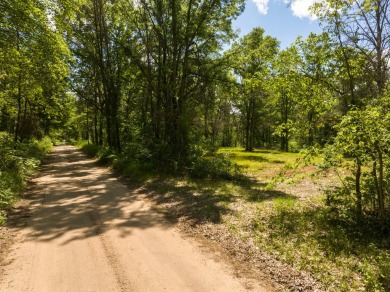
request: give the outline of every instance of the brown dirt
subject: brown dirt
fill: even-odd
[[[139,191],[134,187],[130,190],[108,171],[98,165],[75,148],[70,146],[57,146],[49,156],[40,176],[34,179],[25,197],[10,213],[8,226],[0,228],[1,259],[0,282],[0,291],[208,291],[271,291],[276,290],[266,278],[262,280],[246,277],[229,262],[228,257],[215,245],[206,240],[201,241],[182,233],[153,208],[153,204]]]

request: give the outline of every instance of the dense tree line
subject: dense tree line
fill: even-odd
[[[279,42],[259,27],[237,41],[231,22],[244,10],[244,0],[159,0],[151,1],[101,0],[79,1],[3,0],[0,4],[0,130],[10,133],[16,142],[60,133],[67,139],[84,139],[130,159],[147,161],[163,171],[185,171],[198,156],[212,152],[222,146],[243,146],[247,152],[257,147],[277,148],[286,151],[295,151],[314,146],[322,148],[333,144],[327,151],[329,165],[336,166],[337,155],[353,159],[353,182],[347,180],[342,191],[348,194],[359,213],[369,210],[383,214],[389,207],[389,101],[388,97],[390,44],[389,0],[354,1],[327,0],[313,8],[326,28],[322,34],[312,34],[306,39],[299,38],[288,48],[280,50]],[[223,50],[232,42],[231,48]]]
[[[45,135],[49,135],[51,131],[60,127],[67,117],[65,108],[67,102],[65,94],[67,86],[67,78],[69,71],[66,61],[69,57],[68,47],[60,35],[55,32],[53,22],[47,17],[48,9],[41,1],[32,0],[24,1],[5,0],[0,2],[0,131],[4,131],[12,134],[16,143],[36,137],[41,138]]]
[[[90,138],[95,144],[106,144],[114,151],[119,153],[135,144],[140,145],[149,151],[152,159],[162,168],[184,167],[191,153],[191,147],[202,135],[193,123],[200,115],[201,107],[209,107],[208,103],[216,93],[212,91],[222,82],[229,82],[223,72],[228,70],[227,63],[220,53],[223,44],[232,38],[231,21],[243,10],[242,1],[139,1],[135,2],[123,1],[99,1],[95,0],[69,7],[67,2],[60,3],[64,13],[60,14],[61,22],[65,22],[64,32],[75,57],[72,73],[73,89],[79,99],[80,110],[85,116],[87,127],[83,127],[85,138]]]

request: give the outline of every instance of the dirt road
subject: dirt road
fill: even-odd
[[[34,185],[30,191],[36,199],[31,216],[27,221],[27,225],[17,232],[17,238],[1,267],[0,282],[0,291],[51,291],[187,291],[268,291],[261,284],[240,278],[236,278],[232,269],[215,255],[207,251],[194,239],[184,237],[176,228],[165,221],[163,217],[151,208],[151,204],[140,198],[136,191],[131,191],[106,170],[72,146],[57,146],[49,156],[49,161],[43,168],[41,175],[32,181]]]

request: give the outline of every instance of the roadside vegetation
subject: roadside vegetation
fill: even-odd
[[[301,270],[309,271],[327,289],[333,291],[367,290],[372,291],[388,290],[390,286],[390,237],[389,230],[378,222],[368,215],[364,220],[350,214],[341,214],[341,210],[335,209],[335,205],[329,203],[329,197],[333,197],[333,189],[339,187],[342,183],[334,171],[322,171],[323,159],[316,158],[312,165],[301,164],[297,167],[286,167],[291,170],[288,174],[283,168],[294,160],[300,160],[304,156],[297,154],[287,154],[276,151],[261,151],[248,156],[241,151],[232,159],[244,167],[248,166],[248,173],[266,186],[255,188],[258,192],[252,195],[247,191],[238,191],[239,196],[248,199],[240,211],[235,213],[238,219],[234,218],[238,224],[232,224],[231,228],[243,236],[252,238],[260,249],[269,252],[281,260]],[[285,174],[284,179],[275,184],[272,191],[268,191],[267,182],[273,184],[272,178],[278,177],[277,170],[278,168]],[[255,158],[264,160],[257,169],[250,167]],[[348,170],[339,169],[339,174],[347,179],[350,175]],[[348,206],[338,205],[341,209]],[[285,165],[278,167],[278,162]]]
[[[19,198],[27,186],[30,178],[37,173],[38,168],[45,156],[50,150],[52,146],[52,141],[48,138],[44,138],[40,141],[36,140],[22,143],[14,143],[11,136],[4,132],[0,132],[0,225],[6,221],[6,212]]]
[[[218,163],[210,158],[203,166],[203,176],[200,178],[189,173],[182,176],[163,175],[140,168],[136,172],[134,167],[125,170],[121,165],[129,165],[114,155],[100,158],[134,183],[140,184],[147,190],[146,194],[160,206],[170,219],[180,221],[184,220],[193,227],[200,228],[223,225],[233,238],[251,246],[253,250],[244,251],[249,254],[260,251],[289,266],[294,270],[310,274],[323,289],[330,291],[388,291],[390,287],[390,235],[387,220],[384,226],[374,216],[356,217],[349,205],[339,205],[337,209],[330,201],[334,194],[334,190],[343,185],[339,178],[348,179],[351,175],[351,160],[346,158],[338,169],[324,169],[324,154],[308,159],[309,153],[287,153],[276,150],[258,149],[248,153],[242,148],[235,148],[221,148],[216,155]],[[100,156],[96,147],[82,143],[82,149],[91,154]],[[287,275],[282,273],[271,274],[275,281],[285,284]],[[210,165],[215,163],[219,170],[216,174]],[[230,160],[227,165],[221,166],[221,161]],[[306,284],[302,286],[310,289],[310,283]]]

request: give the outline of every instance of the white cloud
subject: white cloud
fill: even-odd
[[[309,8],[314,4],[324,0],[279,0],[286,4],[290,5],[293,15],[299,18],[304,18],[306,17],[312,20],[318,19],[317,18],[317,16],[313,14],[309,11]],[[255,4],[257,7],[260,14],[266,15],[268,11],[268,8],[269,0],[252,0]]]
[[[268,4],[269,0],[252,0],[256,5],[260,13],[261,14],[266,15],[268,11]]]
[[[301,18],[307,17],[308,18],[312,20],[318,19],[317,18],[317,17],[309,11],[310,6],[320,1],[321,0],[293,0],[293,1],[291,4],[291,9],[293,13],[293,15],[298,17]]]

